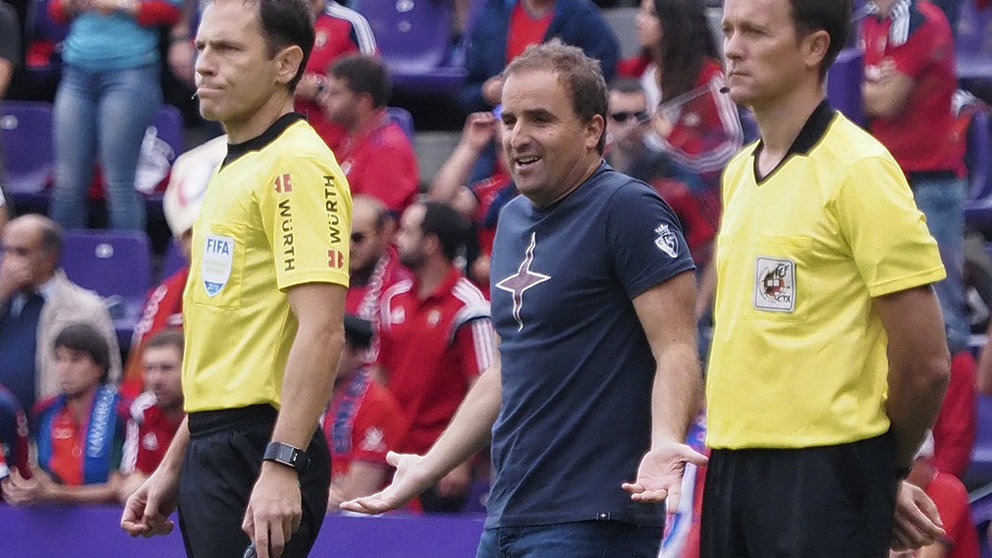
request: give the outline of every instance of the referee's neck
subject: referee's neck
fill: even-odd
[[[759,128],[763,146],[762,151],[771,156],[784,156],[792,145],[812,113],[823,100],[825,96],[822,86],[818,85],[814,88],[810,88],[806,91],[797,89],[787,98],[760,106],[754,106],[755,117]]]

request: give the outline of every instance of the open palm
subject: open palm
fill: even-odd
[[[623,483],[622,488],[631,493],[631,499],[640,502],[658,502],[665,501],[668,513],[674,513],[677,509],[681,492],[681,485],[686,463],[705,465],[708,459],[684,444],[672,442],[655,446],[643,457],[638,468],[636,480],[632,483]]]

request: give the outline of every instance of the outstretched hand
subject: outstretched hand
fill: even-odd
[[[631,499],[638,502],[651,503],[665,501],[668,514],[677,511],[681,492],[681,485],[686,463],[692,463],[696,465],[705,465],[708,458],[682,443],[670,442],[653,447],[642,459],[638,468],[636,482],[622,484],[622,488],[631,494]]]
[[[358,513],[369,514],[378,514],[398,508],[408,502],[434,484],[435,480],[423,463],[424,457],[419,455],[409,454],[400,454],[390,451],[386,457],[387,463],[396,468],[396,472],[390,485],[378,493],[344,502],[340,505],[341,509]]]

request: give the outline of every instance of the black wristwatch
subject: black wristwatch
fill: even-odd
[[[305,451],[290,445],[273,441],[268,444],[263,456],[263,461],[269,461],[276,462],[294,469],[298,472],[305,471],[309,464],[309,458],[306,454]]]

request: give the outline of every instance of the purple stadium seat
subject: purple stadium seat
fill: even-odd
[[[977,430],[971,456],[971,462],[967,471],[962,479],[970,486],[987,484],[992,483],[992,396],[979,394],[976,397],[976,420]],[[990,500],[989,514],[986,520],[992,519],[992,500]]]
[[[357,8],[368,20],[395,86],[399,89],[417,92],[438,92],[455,91],[460,86],[465,74],[462,67],[446,67],[445,60],[450,38],[450,2],[446,0],[362,0]]]
[[[183,257],[179,243],[174,239],[169,241],[162,263],[159,275],[159,280],[163,281],[187,265],[187,260]]]
[[[65,39],[69,29],[69,25],[58,23],[50,18],[48,8],[49,0],[32,0],[29,10],[27,28],[28,40],[39,40],[46,39],[51,40],[57,43]]]
[[[172,159],[173,160],[184,151],[184,131],[182,114],[178,108],[170,105],[164,105],[157,113],[153,123],[156,128],[158,137],[168,143],[174,153]]]
[[[61,61],[58,54],[60,45],[68,33],[69,26],[56,22],[50,18],[48,10],[49,0],[30,0],[26,24],[25,47],[25,60],[28,80],[34,87],[53,87],[58,81],[61,71]]]
[[[177,157],[184,152],[184,127],[182,114],[175,106],[165,105],[157,113],[152,124],[157,139],[156,143],[155,154],[150,160],[152,166],[161,171],[159,166],[167,164],[171,166]],[[160,216],[162,212],[162,196],[166,184],[163,179],[153,191],[145,193],[146,206],[150,216]],[[146,150],[143,145],[143,158]],[[166,143],[167,147],[160,142]]]
[[[390,119],[398,125],[404,132],[412,144],[415,138],[415,132],[413,118],[409,111],[400,107],[387,107],[387,113]]]
[[[986,78],[992,75],[992,8],[978,9],[973,1],[960,2],[960,11],[955,42],[956,51],[957,73],[959,78]]]
[[[134,326],[139,318],[146,294],[151,285],[151,262],[149,241],[144,232],[126,231],[80,230],[66,232],[61,264],[69,279],[82,287],[93,290],[105,298],[122,346],[128,346]]]
[[[0,105],[0,149],[3,155],[3,164],[6,175],[6,190],[15,204],[34,205],[47,203],[45,189],[51,178],[53,172],[52,131],[52,109],[49,103],[33,102],[3,101]]]
[[[966,204],[964,213],[967,224],[981,231],[992,231],[992,144],[989,113],[985,111],[978,111],[973,117],[968,133],[968,145],[966,158],[968,162],[970,181],[969,200]]]
[[[839,54],[835,62],[828,72],[827,81],[827,95],[831,105],[842,113],[853,122],[863,126],[865,121],[861,92],[861,85],[863,78],[863,54],[859,48],[844,48]]]

